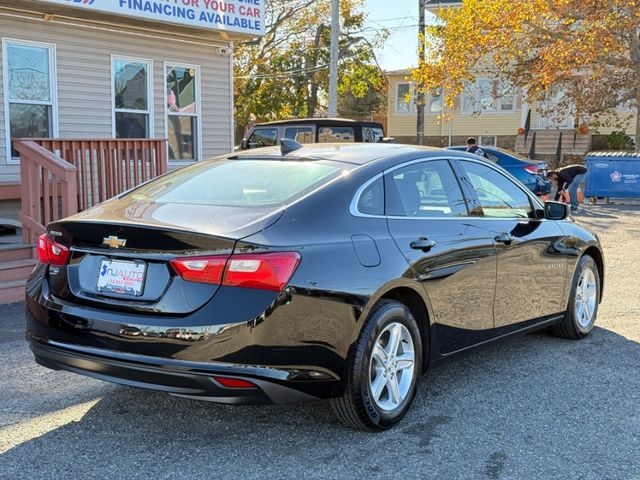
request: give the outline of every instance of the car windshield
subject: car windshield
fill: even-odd
[[[133,200],[161,203],[243,207],[264,207],[285,204],[320,186],[340,174],[342,168],[330,164],[306,161],[238,160],[216,160],[202,163],[180,170],[149,183],[131,193]]]

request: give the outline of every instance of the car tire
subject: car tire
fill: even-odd
[[[391,300],[382,300],[374,306],[362,330],[353,350],[348,368],[345,391],[342,396],[331,400],[334,412],[341,422],[353,428],[369,431],[380,431],[390,428],[402,419],[412,404],[422,370],[423,349],[420,332],[415,319],[409,309],[402,303]],[[410,356],[414,364],[410,366]]]
[[[563,338],[577,340],[584,338],[590,333],[594,326],[596,320],[600,296],[601,282],[598,268],[593,258],[585,254],[579,261],[574,274],[567,309],[563,319],[558,323],[550,327],[551,334]]]

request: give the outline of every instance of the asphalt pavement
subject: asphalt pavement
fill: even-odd
[[[69,373],[51,371],[35,364],[23,338],[24,304],[0,306],[0,479],[151,479],[280,478],[331,479],[335,478],[470,479],[640,479],[640,207],[590,206],[578,218],[599,233],[606,252],[606,290],[595,330],[586,340],[575,342],[536,333],[494,346],[442,366],[424,376],[412,410],[397,428],[376,434],[353,431],[336,422],[327,403],[264,407],[233,407],[179,399],[162,394],[105,383]]]

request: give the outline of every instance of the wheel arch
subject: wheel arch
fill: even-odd
[[[422,373],[426,371],[429,365],[432,347],[431,342],[431,321],[432,317],[428,304],[428,300],[415,289],[408,286],[397,286],[386,291],[377,297],[374,304],[383,299],[399,301],[409,309],[416,320],[420,332],[423,349]]]
[[[603,302],[602,301],[604,289],[604,258],[602,253],[600,249],[594,245],[590,245],[583,252],[581,256],[589,255],[592,259],[593,258],[597,266],[600,279],[600,294],[599,303]]]

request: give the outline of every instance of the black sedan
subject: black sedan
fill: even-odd
[[[163,391],[175,396],[234,404],[287,402],[329,398],[339,419],[356,429],[379,430],[395,425],[409,410],[421,374],[440,361],[489,342],[547,327],[563,338],[581,339],[592,331],[602,295],[604,264],[598,237],[574,222],[564,204],[543,203],[500,167],[464,152],[385,144],[300,145],[286,140],[281,149],[265,149],[224,156],[170,173],[85,212],[50,225],[37,242],[40,261],[27,284],[27,337],[38,364],[127,385]]]

